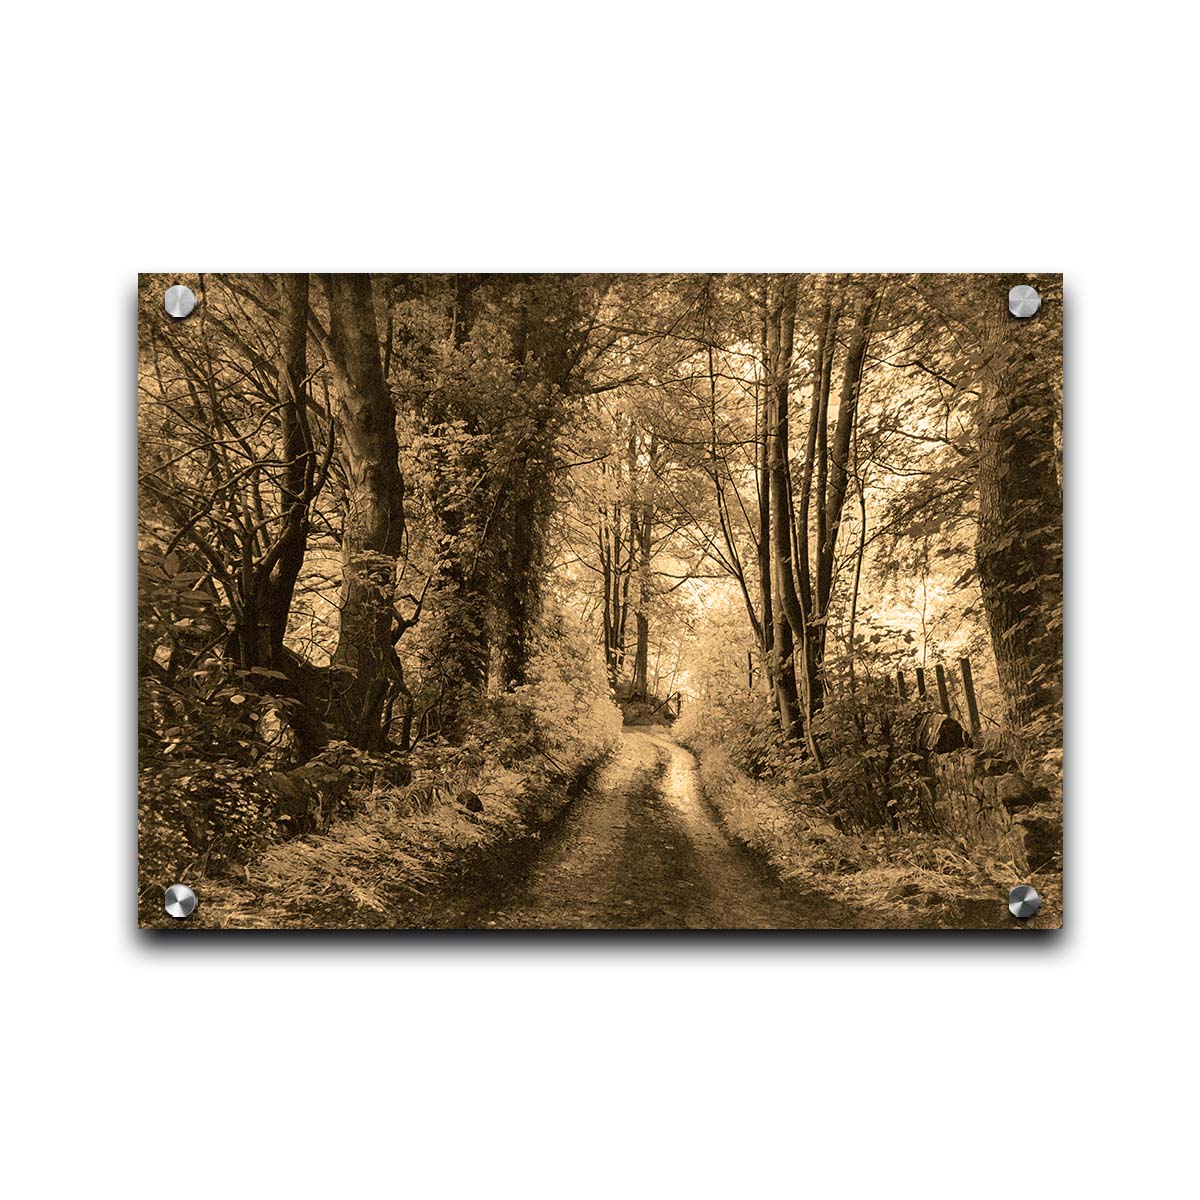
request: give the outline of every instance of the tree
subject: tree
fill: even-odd
[[[798,739],[811,712],[801,714],[796,677],[796,649],[799,644],[802,662],[806,657],[807,619],[796,592],[793,569],[794,519],[790,473],[789,422],[789,385],[793,352],[796,306],[796,284],[791,276],[769,282],[764,329],[763,366],[765,385],[765,423],[770,569],[774,631],[773,671],[781,729],[788,738]]]
[[[308,275],[281,275],[278,280],[278,320],[279,350],[276,369],[283,465],[279,480],[277,506],[281,516],[279,531],[263,558],[243,571],[241,612],[235,630],[240,662],[246,666],[265,666],[277,671],[284,671],[284,637],[297,579],[304,560],[308,534],[309,508],[323,484],[323,473],[308,417],[307,379]]]
[[[558,477],[565,469],[556,456],[560,434],[584,398],[616,385],[608,376],[607,355],[619,337],[601,324],[601,314],[612,287],[608,276],[552,275],[529,279],[507,279],[505,297],[510,315],[514,389],[511,412],[506,415],[512,449],[502,476],[497,501],[497,561],[507,585],[499,589],[500,671],[505,688],[520,687],[525,681],[533,629],[540,616],[547,533],[553,513]]]
[[[221,276],[201,279],[202,308],[193,324],[164,326],[158,314],[147,314],[147,343],[154,368],[142,372],[143,387],[152,386],[156,404],[145,411],[156,420],[143,429],[141,490],[164,523],[160,533],[165,559],[183,554],[188,576],[221,596],[229,611],[227,652],[238,669],[254,673],[257,689],[290,698],[288,716],[309,751],[323,740],[293,656],[284,652],[288,618],[307,547],[311,512],[327,481],[333,449],[333,432],[311,399],[307,379],[308,277],[304,274],[248,279]]]
[[[709,398],[709,475],[713,482],[723,551],[715,556],[739,583],[784,733],[798,740],[823,702],[826,631],[837,562],[838,539],[850,476],[848,467],[871,327],[879,308],[874,284],[813,278],[805,304],[800,303],[796,276],[768,277],[758,299],[756,281],[742,282],[727,294],[726,305],[742,309],[742,320],[726,318],[725,345],[715,352],[712,295],[706,295],[702,308],[701,339],[706,345]],[[739,329],[744,329],[746,310],[757,311],[761,333],[755,408],[754,498],[751,507],[743,501],[737,473],[731,470],[718,431],[717,359],[734,360]],[[790,407],[793,388],[805,370],[811,380],[807,435],[801,460],[797,464],[790,440]],[[753,603],[728,498],[731,493],[747,519],[747,534],[757,566],[758,604]],[[837,423],[831,445],[828,432],[830,397],[839,366],[841,371]],[[844,353],[839,355],[838,342],[844,306],[857,295]]]
[[[821,376],[815,390],[812,413],[817,426],[815,442],[819,456],[815,472],[817,487],[813,503],[817,511],[816,580],[815,592],[807,598],[806,610],[808,614],[807,695],[808,717],[821,708],[825,686],[823,670],[838,543],[850,476],[851,447],[855,434],[870,331],[878,310],[877,286],[867,282],[857,304],[846,346],[833,445],[826,456],[829,396],[839,315],[844,301],[839,300],[836,311],[827,311],[827,325],[823,325],[818,344],[822,359]],[[806,490],[814,474],[806,460],[804,501],[807,513],[810,501]],[[808,554],[808,522],[800,534],[806,559]],[[812,575],[812,568],[806,566],[806,574]]]
[[[385,740],[383,715],[389,687],[396,678],[392,632],[396,617],[394,603],[397,560],[405,543],[404,480],[400,470],[395,408],[384,378],[371,281],[369,275],[330,275],[324,280],[329,304],[328,356],[336,387],[339,452],[346,478],[346,504],[342,538],[342,577],[339,634],[333,663],[346,677],[339,694],[340,719],[349,742],[363,748],[379,748]]]
[[[649,650],[649,623],[650,607],[653,594],[652,569],[656,507],[653,495],[644,494],[632,517],[636,556],[637,588],[635,619],[635,652],[631,678],[631,694],[634,699],[646,701],[648,693]],[[656,476],[659,469],[659,445],[656,433],[651,432],[645,453],[646,457],[647,485]]]
[[[1055,431],[1061,384],[1059,294],[1052,281],[1043,281],[1043,305],[1035,317],[1019,320],[1007,314],[1007,285],[989,288],[983,305],[978,411],[979,461],[979,529],[976,554],[981,589],[1009,718],[1018,727],[1040,719],[1057,726],[1062,718],[1062,491],[1058,476]]]

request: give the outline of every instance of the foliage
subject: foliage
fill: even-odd
[[[541,634],[532,660],[530,682],[514,692],[490,698],[473,712],[469,731],[460,744],[425,743],[405,759],[412,771],[407,783],[395,784],[382,777],[353,791],[347,815],[327,829],[267,848],[239,884],[231,879],[209,886],[202,920],[228,926],[369,925],[394,922],[399,905],[418,905],[423,892],[461,872],[470,857],[534,832],[559,810],[593,764],[605,755],[620,735],[620,715],[609,697],[601,649],[567,618],[560,618]],[[359,764],[377,763],[368,755]]]
[[[361,810],[322,833],[270,846],[243,879],[229,878],[209,883],[198,922],[226,927],[315,928],[391,925],[431,887],[451,880],[472,856],[530,831],[521,811],[529,807],[531,777],[490,763],[476,770],[450,769],[442,762],[432,783],[427,772],[408,787],[378,787],[363,794]],[[471,812],[458,799],[467,783],[482,800],[481,811]]]
[[[694,701],[686,705],[674,729],[675,736],[685,745],[695,750],[719,745],[736,767],[754,779],[776,779],[789,777],[798,771],[804,759],[803,749],[785,738],[781,731],[772,701],[761,689],[714,695],[709,702]]]
[[[272,684],[285,676],[267,668],[242,669],[222,653],[228,632],[217,597],[203,585],[203,574],[181,570],[180,558],[150,545],[139,552],[139,746],[143,762],[207,760],[249,765],[277,744],[279,730],[264,734],[261,723],[270,712],[286,711],[289,700],[271,695]]]
[[[854,830],[839,828],[822,808],[815,793],[798,801],[795,791],[779,781],[753,780],[739,770],[720,747],[709,748],[700,755],[701,790],[730,836],[761,857],[784,880],[852,904],[859,914],[874,912],[880,927],[994,926],[1006,916],[996,901],[1017,883],[1029,882],[1029,874],[1012,862],[937,831],[881,828]],[[1044,918],[1051,926],[1061,919],[1062,881],[1052,871],[1035,877],[1035,884],[1043,898]]]
[[[853,691],[842,691],[829,696],[821,712],[814,718],[813,730],[824,761],[823,779],[833,801],[831,816],[842,830],[883,827],[894,831],[934,827],[935,818],[923,772],[924,759],[914,746],[914,731],[921,713],[930,709],[927,704],[899,699],[892,689],[870,680]]]
[[[537,755],[564,778],[572,778],[580,769],[605,755],[619,739],[622,717],[611,697],[602,653],[585,629],[565,615],[559,615],[538,631],[529,665],[527,684],[487,701],[472,728],[470,744],[478,755],[495,755],[501,763],[512,765]]]
[[[734,703],[723,697],[711,704],[689,704],[675,728],[681,741],[700,754],[718,747],[733,767],[753,780],[780,783],[796,799],[818,807],[841,829],[930,827],[933,817],[922,775],[923,757],[913,749],[913,729],[923,706],[902,700],[883,686],[867,683],[854,692],[844,691],[831,694],[812,724],[825,769],[817,773],[806,749],[784,739],[768,697],[761,691],[740,695]]]
[[[139,862],[145,878],[186,878],[190,876],[216,876],[247,867],[270,843],[326,827],[358,808],[363,790],[408,772],[393,759],[368,754],[336,741],[302,767],[286,773],[227,759],[203,759],[174,755],[148,759],[139,770]]]
[[[274,838],[278,819],[262,773],[232,761],[191,761],[141,769],[139,776],[139,862],[143,879],[186,878],[218,873],[250,861]]]

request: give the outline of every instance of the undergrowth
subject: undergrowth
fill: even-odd
[[[265,851],[241,881],[219,880],[206,884],[197,924],[227,927],[268,927],[393,924],[406,901],[419,896],[460,866],[469,853],[529,833],[553,806],[550,797],[565,798],[566,790],[551,772],[535,766],[522,771],[492,762],[476,769],[465,764],[462,751],[428,752],[409,786],[373,788],[360,795],[360,811],[322,833],[276,844]]]
[[[795,782],[782,779],[753,779],[740,769],[721,747],[692,745],[699,759],[702,793],[730,835],[765,860],[783,880],[820,891],[851,904],[887,912],[887,925],[897,927],[995,925],[1005,923],[1002,899],[1015,884],[1033,882],[1043,897],[1043,911],[1036,920],[1040,924],[1057,924],[1061,918],[1061,876],[1049,873],[1031,878],[1013,862],[967,846],[966,841],[928,830],[861,829],[847,832],[832,821],[811,778],[807,788],[797,789]]]
[[[424,742],[403,759],[405,782],[397,784],[397,755],[379,759],[353,752],[333,765],[343,783],[329,821],[310,822],[301,836],[280,841],[279,810],[264,798],[275,773],[219,764],[190,764],[143,780],[142,845],[142,924],[171,925],[161,913],[161,878],[192,884],[201,898],[191,927],[265,928],[405,925],[414,901],[457,876],[476,855],[536,832],[565,804],[573,788],[620,738],[621,717],[609,696],[603,665],[589,643],[558,627],[535,650],[524,687],[482,702],[472,715],[462,743]],[[206,839],[217,849],[202,856],[196,854],[184,816],[196,810],[204,818],[194,838]],[[200,777],[201,805],[188,800]],[[226,819],[232,803],[238,820]]]

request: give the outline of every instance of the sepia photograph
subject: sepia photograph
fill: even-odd
[[[138,923],[169,929],[664,930],[1054,929],[1062,925],[1062,276],[1043,274],[181,274],[142,274],[138,307]]]

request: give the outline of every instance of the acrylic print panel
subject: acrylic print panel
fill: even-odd
[[[181,928],[575,929],[1050,928],[1061,925],[1062,686],[1061,277],[1049,275],[180,275],[142,275],[139,290],[139,911],[142,925]],[[1014,916],[1008,896],[1020,884],[1036,889],[1041,910]]]

